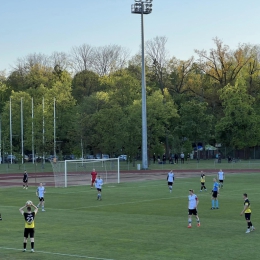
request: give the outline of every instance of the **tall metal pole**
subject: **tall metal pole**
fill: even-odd
[[[0,164],[2,164],[4,159],[3,157],[5,156],[2,156],[2,129],[1,116],[0,118]]]
[[[141,15],[141,36],[142,58],[142,169],[148,169],[148,155],[147,148],[148,150],[147,143],[147,119],[146,98],[146,89],[145,68],[144,47],[144,22],[143,15],[146,14],[150,14],[152,11],[152,6],[151,2],[154,0],[135,0],[136,3],[132,5],[131,10],[132,13]]]
[[[24,136],[23,121],[23,98],[21,98],[21,148],[22,152],[21,150],[22,158],[22,164],[24,164]]]
[[[54,97],[54,117],[53,121],[54,119],[54,125],[53,123],[54,127],[54,155],[56,158],[56,100]]]
[[[43,120],[42,125],[43,123],[42,130],[42,156],[43,154],[42,158],[42,162],[44,165],[45,160],[44,151],[45,153],[44,149],[45,145],[45,101],[43,96],[42,107],[43,112],[42,110],[43,115],[42,120]]]
[[[32,105],[31,103],[32,109],[31,108],[32,112],[32,159],[33,165],[35,161],[35,157],[34,144],[34,105],[33,96],[32,98]]]
[[[10,114],[9,115],[10,119],[9,117],[10,127],[10,149],[11,161],[11,165],[12,163],[12,111],[11,106],[12,108],[11,100],[11,96],[10,99]]]
[[[146,86],[145,69],[144,50],[144,24],[143,17],[144,5],[142,1],[141,23],[141,32],[142,52],[142,168],[144,169],[148,169],[148,163],[147,144],[147,119],[146,100]]]

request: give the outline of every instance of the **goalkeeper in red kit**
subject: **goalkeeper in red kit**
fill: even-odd
[[[94,168],[91,173],[91,188],[93,188],[97,175],[97,173]]]

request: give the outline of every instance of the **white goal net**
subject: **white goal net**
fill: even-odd
[[[95,159],[73,160],[69,160],[61,161],[55,162],[57,163],[52,162],[52,166],[54,175],[55,187],[64,187],[82,185],[91,185],[91,173],[94,168],[98,175],[100,175],[104,182],[105,183],[120,183],[120,177],[119,158],[110,158],[108,159]]]

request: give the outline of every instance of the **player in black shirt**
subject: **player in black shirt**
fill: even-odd
[[[29,205],[26,205],[20,208],[19,210],[24,217],[25,221],[24,238],[23,249],[24,247],[23,252],[27,251],[26,250],[27,240],[29,235],[30,235],[31,245],[31,252],[34,252],[34,227],[35,227],[34,223],[35,215],[37,214],[38,210],[38,208],[33,204]],[[34,211],[32,213],[31,208],[32,207],[34,207]],[[27,208],[27,212],[24,212],[24,209]]]
[[[28,175],[26,170],[24,171],[23,182],[23,189],[26,189],[24,188],[28,189]]]

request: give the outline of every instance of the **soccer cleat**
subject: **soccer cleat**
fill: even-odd
[[[25,188],[28,189],[28,187]]]
[[[217,206],[216,209],[219,209]]]
[[[25,189],[25,187],[22,188]]]
[[[42,212],[46,211],[44,210],[46,209],[42,209]]]
[[[26,252],[26,249],[23,249],[23,252]]]
[[[204,190],[207,191],[207,189]]]
[[[34,252],[34,249],[31,249],[31,252]]]
[[[188,228],[192,228],[192,226],[190,225],[188,225]]]
[[[215,209],[216,208],[212,207],[211,210]]]
[[[250,229],[251,232],[255,230],[255,227],[253,225]]]
[[[202,190],[199,191],[202,192]]]
[[[200,223],[199,224],[198,222],[197,227],[200,227]]]
[[[248,230],[244,233],[250,233],[250,229],[246,229]]]

